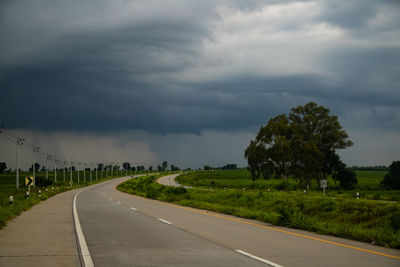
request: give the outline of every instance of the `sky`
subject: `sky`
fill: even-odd
[[[205,164],[220,166],[231,162],[245,167],[244,150],[260,129],[272,117],[289,112],[291,108],[313,101],[330,109],[347,132],[355,145],[339,153],[349,166],[388,165],[394,160],[400,160],[400,2],[359,0],[339,1],[257,1],[251,0],[221,1],[193,0],[177,1],[77,0],[65,1],[43,0],[0,1],[0,123],[6,126],[16,135],[41,148],[43,153],[37,159],[43,163],[43,154],[48,152],[63,160],[88,162],[107,161],[158,164],[165,160],[182,167],[201,167]],[[0,135],[0,161],[6,161],[10,167],[15,166],[16,145]],[[21,163],[23,168],[31,164],[34,154],[21,147]]]

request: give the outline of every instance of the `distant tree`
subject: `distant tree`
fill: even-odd
[[[341,186],[346,189],[352,189],[356,185],[358,181],[356,177],[356,173],[351,169],[346,167],[345,163],[340,163],[337,170],[335,170],[332,176],[335,180],[339,181]]]
[[[35,171],[36,173],[39,169],[40,171],[40,164],[39,163],[35,163]],[[29,169],[30,172],[34,171],[33,170],[33,163]]]
[[[179,168],[177,166],[173,165],[170,166],[171,171],[179,171]]]
[[[168,165],[167,161],[163,161],[162,166],[163,170],[166,170],[168,166]]]
[[[152,171],[153,170],[153,166],[149,166],[149,171]]]
[[[211,170],[211,167],[208,165],[204,165],[204,170]]]
[[[162,171],[162,167],[159,165],[158,164],[157,169],[159,172]]]
[[[4,173],[7,168],[7,166],[5,162],[0,162],[0,173]]]
[[[228,170],[232,170],[237,169],[237,165],[235,164],[228,164],[224,166],[217,169]]]
[[[103,170],[104,168],[104,164],[102,163],[98,163],[97,168],[99,170]]]
[[[123,169],[126,170],[130,170],[131,166],[129,162],[124,162],[123,165]]]
[[[394,161],[389,167],[389,171],[385,176],[381,184],[385,186],[386,188],[393,189],[397,190],[400,189],[400,161]]]

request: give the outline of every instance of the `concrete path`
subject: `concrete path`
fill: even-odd
[[[0,266],[80,266],[79,254],[78,253],[72,214],[72,200],[77,191],[76,189],[58,194],[34,206],[29,210],[24,212],[19,216],[9,222],[7,226],[0,231]]]
[[[172,175],[164,176],[158,179],[157,182],[158,183],[163,185],[177,187],[192,188],[192,187],[179,184],[175,179],[181,174],[174,174]]]

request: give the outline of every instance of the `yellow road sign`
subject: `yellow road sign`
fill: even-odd
[[[28,186],[33,186],[34,184],[34,178],[32,177],[25,177],[25,185]]]

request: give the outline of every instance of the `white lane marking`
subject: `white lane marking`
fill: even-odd
[[[133,207],[130,207],[130,209],[137,211],[137,209]]]
[[[172,224],[172,223],[167,221],[160,218],[157,220],[159,220],[167,224]]]
[[[118,201],[119,202],[115,202],[118,204],[122,203]]]
[[[282,266],[277,264],[262,258],[256,256],[249,253],[245,252],[241,250],[234,250],[237,252],[244,255],[257,260],[267,264],[274,267],[284,267]]]
[[[77,212],[76,203],[76,199],[78,195],[78,194],[83,191],[79,191],[75,196],[74,198],[73,205],[73,211],[75,226],[76,232],[78,239],[80,251],[83,259],[83,265],[86,267],[94,267],[94,265],[87,246],[84,235],[83,234],[79,219]]]

